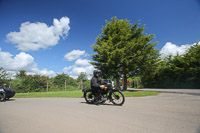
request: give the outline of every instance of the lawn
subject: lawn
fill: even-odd
[[[39,92],[23,93],[16,93],[14,97],[15,98],[30,98],[45,97],[62,97],[75,98],[79,98],[83,97],[83,93],[80,89],[79,91],[66,91],[50,92]],[[123,92],[126,98],[127,97],[134,97],[149,96],[156,95],[160,94],[158,92],[144,91],[123,91]]]

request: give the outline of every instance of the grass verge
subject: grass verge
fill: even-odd
[[[80,89],[79,91],[67,91],[51,92],[39,92],[23,93],[16,93],[14,97],[15,98],[31,98],[46,97],[62,97],[75,98],[79,98],[83,97],[83,93]],[[123,91],[123,92],[126,98],[127,97],[136,97],[149,96],[156,95],[160,94],[158,92],[144,91]]]
[[[127,97],[137,97],[150,96],[158,95],[159,93],[160,92],[146,91],[137,91],[133,90],[129,90],[127,91],[123,91],[123,92],[126,98]]]

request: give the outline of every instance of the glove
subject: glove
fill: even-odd
[[[102,89],[105,88],[105,85],[100,85],[101,90]]]

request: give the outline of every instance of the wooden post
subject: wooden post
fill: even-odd
[[[48,80],[47,82],[47,93],[48,91]]]
[[[80,86],[83,91],[83,81],[81,79],[80,84]]]
[[[66,78],[65,80],[65,92],[66,90]]]

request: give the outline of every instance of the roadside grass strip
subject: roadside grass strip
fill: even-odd
[[[123,92],[126,98],[127,97],[137,97],[150,96],[158,95],[159,93],[160,92],[146,91],[137,91],[133,90],[129,90],[127,91],[123,91]]]
[[[66,91],[50,92],[39,92],[23,93],[16,93],[14,97],[15,98],[36,98],[41,97],[39,98],[44,97],[62,97],[75,98],[79,98],[83,97],[83,93],[80,89],[79,91]],[[123,91],[123,92],[126,98],[127,97],[136,97],[149,96],[156,95],[160,94],[158,92],[146,91]]]

